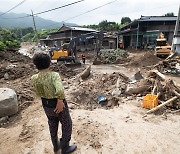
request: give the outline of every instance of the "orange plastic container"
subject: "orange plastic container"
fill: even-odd
[[[142,107],[144,108],[151,109],[157,106],[158,104],[158,96],[157,95],[147,94],[144,98],[142,103]]]

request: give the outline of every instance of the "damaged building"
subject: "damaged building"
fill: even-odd
[[[63,44],[68,43],[74,38],[80,36],[80,35],[94,32],[99,32],[93,29],[77,27],[63,26],[58,30],[59,31],[50,34],[47,38],[39,40],[41,41],[41,44],[45,44],[47,46],[51,47],[55,45],[62,48]],[[91,46],[93,46],[93,42],[94,43],[92,39],[90,39],[83,42],[79,42],[77,45],[77,50],[81,45],[81,49],[83,50],[87,49]]]
[[[40,38],[40,43],[41,45],[45,45],[51,47],[55,45],[61,48],[64,45],[62,44],[68,43],[74,38],[76,38],[82,35],[93,33],[99,33],[99,31],[92,29],[88,28],[76,27],[72,27],[63,25],[58,31],[50,34],[47,38],[41,39]],[[96,47],[96,42],[95,38],[91,37],[93,38],[91,38],[84,40],[79,39],[81,40],[76,44],[76,49],[81,51],[85,51],[94,50]],[[102,48],[109,49],[116,49],[117,45],[117,36],[112,35],[108,34],[105,34],[101,41],[102,41]]]
[[[160,34],[163,33],[165,38],[167,39],[167,43],[171,45],[172,43],[175,26],[177,17],[157,16],[141,16],[141,18],[134,21],[125,26],[120,29],[120,33],[123,41],[123,47],[126,48],[152,48],[154,47],[156,43],[156,39],[159,38]]]
[[[103,47],[103,49],[115,49],[119,46],[118,42],[119,43],[118,37],[118,33],[116,32],[106,32],[108,33],[104,33],[104,37],[102,45]]]

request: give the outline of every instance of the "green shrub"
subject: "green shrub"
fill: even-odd
[[[12,40],[14,41],[6,41],[5,43],[6,45],[8,50],[12,50],[11,49],[15,50],[19,48],[20,48],[20,42],[16,40]]]
[[[115,50],[111,52],[106,56],[105,57],[105,63],[110,63],[116,61],[118,57],[120,57],[127,58],[128,56],[127,52],[124,50],[119,49]]]
[[[124,50],[118,49],[114,51],[114,52],[117,58],[118,57],[120,56],[121,57],[127,58],[128,56],[127,52]]]
[[[6,49],[6,45],[1,41],[0,42],[0,51],[4,51]]]

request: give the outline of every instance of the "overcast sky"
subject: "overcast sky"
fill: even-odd
[[[164,14],[168,12],[174,12],[177,16],[180,0],[118,0],[111,4],[89,13],[83,15],[76,18],[70,19],[70,18],[83,13],[87,11],[107,3],[114,0],[86,0],[82,2],[65,8],[46,13],[38,16],[48,19],[56,21],[64,21],[79,24],[77,25],[97,24],[101,21],[105,19],[109,21],[121,22],[121,18],[126,16],[131,18],[132,20],[135,19],[140,18],[141,15],[146,16],[159,16]],[[50,9],[54,8],[74,2],[79,0],[26,0],[22,5],[18,7],[11,11],[15,13],[26,13],[30,15],[31,9],[36,13]],[[10,9],[24,0],[0,0],[0,12],[4,12]],[[65,21],[69,18],[70,20]]]

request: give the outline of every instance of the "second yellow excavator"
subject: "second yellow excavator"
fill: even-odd
[[[167,42],[166,38],[165,38],[163,33],[161,33],[160,36],[160,38],[156,39],[156,42],[155,53],[158,57],[162,57],[160,56],[164,57],[168,57],[171,53],[171,47]]]

